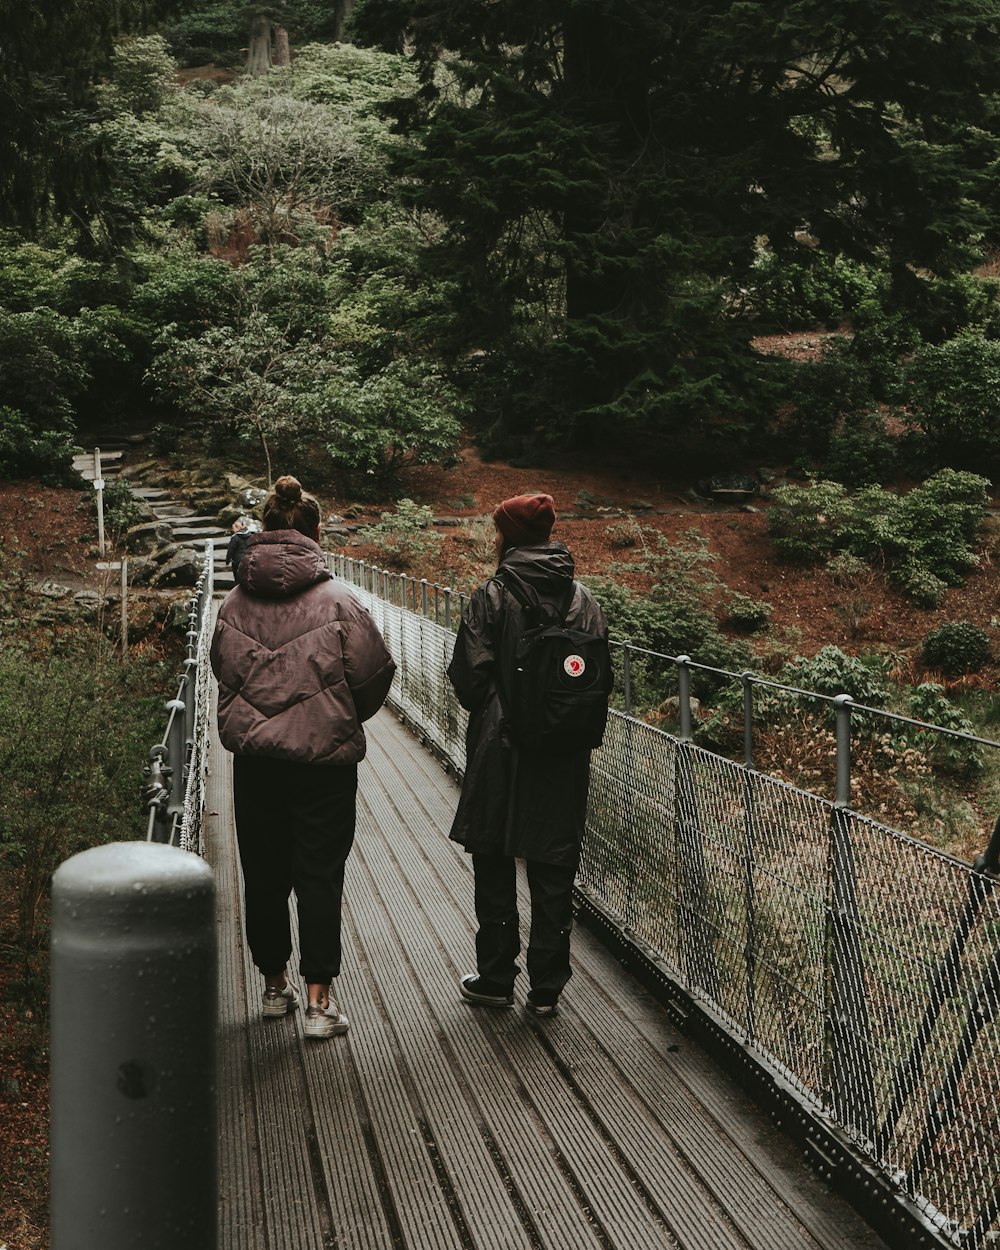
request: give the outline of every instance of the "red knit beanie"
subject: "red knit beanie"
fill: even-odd
[[[546,494],[523,494],[504,500],[493,512],[493,520],[509,545],[529,545],[547,542],[556,517],[552,497]]]

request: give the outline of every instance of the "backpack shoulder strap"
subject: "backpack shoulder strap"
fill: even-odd
[[[507,590],[525,611],[540,608],[540,602],[536,592],[512,570],[503,568],[498,571],[495,579],[503,588]]]
[[[524,581],[517,573],[510,569],[504,568],[498,571],[496,579],[503,587],[509,591],[522,608],[531,613],[538,619],[543,619],[547,616],[551,624],[553,613],[557,618],[558,624],[564,626],[575,595],[577,582],[572,581],[564,597],[555,605],[543,603],[534,588]]]

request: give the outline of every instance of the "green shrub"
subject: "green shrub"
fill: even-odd
[[[714,558],[702,536],[695,530],[669,542],[657,530],[637,523],[636,560],[611,567],[610,576],[584,579],[607,615],[613,638],[668,656],[689,655],[696,663],[717,668],[740,671],[748,665],[749,652],[745,644],[728,640],[721,632],[712,605],[723,585],[712,569]],[[659,659],[635,656],[632,667],[633,700],[636,707],[652,707],[677,691],[674,666]],[[624,573],[644,575],[653,582],[645,593],[631,590],[615,578]],[[694,691],[703,697],[717,686],[718,678],[695,670]]]
[[[944,771],[958,773],[971,778],[981,773],[983,766],[983,750],[978,744],[949,736],[907,726],[899,734],[902,742],[923,752],[932,765]],[[934,683],[922,683],[910,694],[905,707],[906,714],[925,723],[968,734],[976,734],[975,726],[945,695],[942,687]]]
[[[305,378],[294,402],[298,427],[295,435],[306,455],[321,445],[335,468],[345,473],[357,495],[390,493],[399,487],[401,472],[410,465],[434,463],[446,466],[454,464],[461,430],[458,414],[463,410],[459,395],[442,374],[427,363],[415,359],[394,361],[381,371],[366,376],[346,361],[333,379],[312,384]]]
[[[47,308],[40,308],[29,312],[13,313],[0,309],[0,395],[7,406],[20,410],[39,431],[51,428],[72,428],[73,403],[86,387],[88,376],[78,358],[78,344],[73,321]]]
[[[735,593],[727,605],[725,620],[730,627],[741,632],[752,633],[765,629],[769,625],[773,610],[770,604],[761,600],[756,600],[742,593]]]
[[[151,337],[155,337],[163,327],[172,326],[177,337],[193,336],[211,325],[226,321],[231,317],[238,298],[238,276],[231,265],[223,261],[190,253],[166,252],[161,254],[148,252],[136,258],[139,274],[131,305],[134,315],[149,322]]]
[[[783,444],[794,452],[822,458],[827,455],[835,428],[853,414],[871,408],[872,398],[866,372],[839,341],[827,348],[819,360],[793,365],[785,389],[785,397],[793,407],[791,414],[781,422],[780,432]]]
[[[896,465],[896,448],[885,432],[885,420],[877,410],[865,410],[845,422],[844,428],[831,436],[823,467],[825,476],[853,487],[881,483],[891,477]]]
[[[884,280],[877,272],[842,256],[802,246],[792,256],[780,256],[769,249],[761,249],[754,264],[751,295],[759,320],[782,330],[809,329],[821,323],[832,327],[849,318],[862,301],[876,298]]]
[[[939,463],[955,466],[994,464],[1000,459],[1000,342],[986,339],[976,334],[967,334],[936,345],[926,345],[916,352],[905,373],[907,404],[910,421],[922,434]]]
[[[860,302],[852,318],[853,334],[841,349],[848,353],[863,372],[872,400],[892,402],[896,400],[900,382],[900,360],[912,354],[921,341],[908,309],[888,309],[881,299],[871,299]]]
[[[635,519],[630,517],[607,527],[606,533],[610,546],[615,549],[634,548],[642,543],[641,525]]]
[[[852,589],[860,582],[866,581],[872,571],[870,565],[864,560],[845,550],[827,561],[824,572],[836,586]]]
[[[898,509],[898,550],[951,586],[961,585],[968,570],[978,565],[979,560],[973,548],[985,511],[990,481],[974,473],[945,468],[902,497]]]
[[[125,37],[117,41],[113,55],[110,78],[101,91],[102,103],[115,112],[128,111],[137,116],[157,111],[163,104],[171,90],[176,90],[176,65],[170,55],[167,41],[159,35]]]
[[[776,548],[786,558],[809,562],[823,561],[840,552],[885,565],[894,581],[918,603],[930,606],[938,602],[946,587],[961,585],[968,570],[979,562],[973,546],[985,509],[988,480],[971,473],[945,469],[901,497],[878,486],[862,487],[851,496],[841,484],[827,481],[811,483],[802,487],[787,485],[775,490],[775,505],[768,514],[769,531]]]
[[[873,707],[884,707],[889,697],[881,668],[848,655],[831,644],[823,648],[813,657],[796,657],[782,666],[775,679],[778,683],[831,698],[846,693],[857,703]],[[754,723],[757,728],[770,730],[800,723],[804,734],[814,732],[817,717],[831,729],[835,722],[835,711],[829,705],[808,696],[767,686],[753,688]],[[700,735],[707,743],[731,746],[743,736],[743,684],[731,682],[722,688],[710,718],[701,728]],[[877,729],[872,717],[857,716],[852,729],[856,737],[870,737]]]
[[[848,655],[835,646],[827,645],[812,657],[796,657],[782,668],[778,680],[783,683],[832,697],[847,693],[855,702],[875,707],[883,707],[889,698],[889,692],[884,683],[884,675],[878,666]]]
[[[361,541],[378,547],[382,558],[388,568],[405,569],[435,556],[440,548],[441,536],[432,528],[433,514],[431,509],[405,498],[400,500],[395,511],[381,512],[381,522],[361,528],[356,535]]]
[[[930,609],[939,606],[948,588],[947,583],[918,562],[904,560],[894,571],[894,580],[900,588],[917,606]]]
[[[5,781],[0,800],[0,871],[11,874],[17,900],[16,939],[26,957],[40,940],[40,906],[57,864],[76,852],[104,842],[145,837],[145,819],[137,794],[137,784],[149,747],[163,731],[162,697],[168,675],[167,667],[139,648],[126,664],[121,663],[99,633],[63,631],[50,640],[32,626],[30,648],[8,637],[0,653],[0,761]],[[18,629],[27,636],[27,622],[21,621]]]
[[[0,305],[11,312],[27,313],[44,308],[72,317],[82,308],[115,302],[123,298],[125,283],[121,274],[115,267],[75,255],[64,244],[28,242],[14,231],[0,231]]]
[[[75,476],[70,463],[76,449],[70,429],[40,429],[19,410],[0,405],[0,477],[6,480],[33,477],[50,484],[69,483]]]
[[[841,544],[841,533],[845,518],[851,506],[846,488],[840,483],[831,481],[813,481],[804,486],[789,484],[776,487],[773,493],[774,506],[768,511],[768,530],[774,546],[781,556],[790,561],[812,563],[833,554]]]
[[[102,493],[102,502],[105,527],[114,542],[129,528],[139,523],[145,514],[143,506],[133,493],[127,480],[120,478],[112,478],[107,481]],[[96,491],[91,488],[87,492],[86,497],[96,519],[97,511]]]
[[[995,277],[984,277],[968,272],[960,272],[945,277],[941,276],[922,280],[920,291],[922,298],[911,311],[911,318],[924,339],[933,342],[940,342],[971,331],[983,334],[987,338],[995,338],[1000,331],[1000,308],[997,297],[1000,284]]]
[[[946,622],[926,635],[921,648],[922,660],[926,667],[940,670],[950,677],[978,671],[988,663],[991,657],[989,640],[985,630],[967,621]]]

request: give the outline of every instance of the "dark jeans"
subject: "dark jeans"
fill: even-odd
[[[263,757],[234,756],[234,793],[237,836],[244,877],[246,938],[255,964],[265,976],[277,975],[285,968],[292,950],[288,901],[293,888],[296,895],[301,956],[299,971],[306,982],[326,985],[339,974],[341,962],[341,906],[345,864],[355,836],[357,765],[331,766],[303,764]]]
[[[533,1000],[540,1003],[553,1003],[572,975],[569,956],[572,924],[572,891],[576,868],[527,860],[526,865],[531,903],[531,921],[527,957],[527,969]],[[515,860],[507,856],[473,854],[476,914],[479,925],[476,941],[477,969],[484,982],[502,993],[510,992],[518,971],[515,962],[520,950]]]

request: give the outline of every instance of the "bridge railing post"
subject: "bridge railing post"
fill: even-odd
[[[627,715],[631,715],[633,707],[632,700],[632,654],[631,641],[627,638],[623,644],[623,690],[624,710]]]
[[[172,820],[180,817],[184,807],[184,780],[187,757],[187,733],[186,718],[187,700],[180,697],[169,701],[165,706],[170,715],[167,733],[167,761],[171,771],[171,785],[165,811]],[[182,686],[182,693],[189,682],[185,681]]]
[[[830,818],[827,958],[829,962],[827,1024],[832,1066],[830,1083],[835,1113],[841,1122],[869,1141],[875,1136],[875,1100],[870,1017],[867,994],[861,919],[857,891],[857,873],[852,835],[851,804],[851,697],[842,693],[833,699],[836,717],[836,776],[835,803]]]
[[[835,800],[838,805],[848,808],[851,804],[851,709],[853,701],[849,695],[843,694],[835,697],[833,701],[836,715],[836,781]]]
[[[681,655],[676,658],[678,685],[679,711],[679,735],[682,741],[690,742],[692,737],[691,678],[691,657],[687,655]]]
[[[197,713],[197,685],[199,662],[198,658],[190,657],[184,661],[184,679],[181,686],[182,696],[184,704],[184,729],[185,757],[194,743],[196,717]]]
[[[51,1069],[51,1244],[54,1250],[130,1250],[147,1244],[189,1246],[212,1250],[216,1244],[217,1201],[215,1100],[216,954],[213,875],[202,858],[177,848],[139,841],[98,846],[70,858],[54,874],[52,892]]]
[[[744,671],[741,675],[743,691],[744,750],[744,762],[747,768],[754,768],[753,717],[754,712],[753,699],[753,677],[749,671]]]

